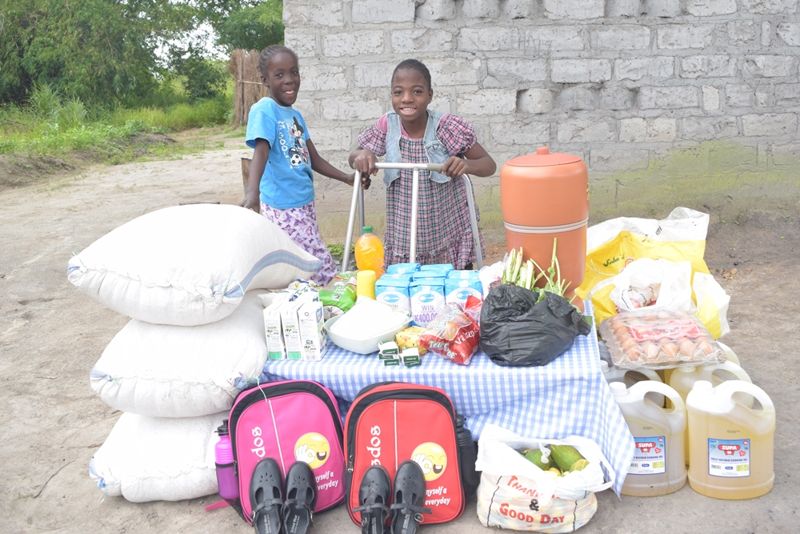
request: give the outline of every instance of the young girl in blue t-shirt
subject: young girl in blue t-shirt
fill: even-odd
[[[246,145],[254,149],[243,206],[261,213],[280,227],[301,247],[322,261],[322,268],[312,276],[312,280],[324,285],[332,279],[337,269],[332,257],[320,235],[315,212],[312,170],[352,186],[354,175],[345,173],[334,167],[318,153],[311,139],[305,122],[299,111],[292,107],[297,98],[300,82],[298,58],[292,50],[284,46],[272,45],[263,50],[259,59],[259,67],[264,85],[269,89],[270,96],[263,98],[252,106],[249,112],[246,134]],[[369,180],[365,177],[363,185],[368,188]]]

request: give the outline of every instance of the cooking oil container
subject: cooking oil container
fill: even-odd
[[[606,380],[609,384],[613,382],[622,382],[627,388],[638,382],[648,380],[662,382],[660,375],[654,370],[644,368],[636,369],[625,369],[610,365],[605,360],[600,361],[601,370]],[[663,395],[656,394],[651,397],[659,406],[664,406],[665,399]]]
[[[708,381],[715,386],[727,380],[742,380],[747,382],[751,382],[749,375],[738,365],[730,361],[725,361],[718,364],[699,366],[680,367],[673,369],[669,377],[669,384],[685,401],[693,385],[698,381],[703,380]],[[685,446],[687,466],[690,463],[691,453],[687,433]]]
[[[659,381],[645,381],[637,382],[627,389],[623,382],[614,382],[609,385],[621,410],[635,441],[635,454],[622,489],[622,494],[636,496],[653,496],[669,494],[676,491],[685,485],[687,473],[684,458],[684,436],[686,428],[686,414],[684,402],[676,391]],[[668,410],[649,397],[655,393],[670,399],[672,408]]]
[[[501,169],[500,179],[501,208],[504,221],[507,250],[522,247],[524,258],[531,258],[544,269],[550,267],[555,239],[561,278],[570,282],[567,292],[569,296],[583,281],[586,252],[586,235],[588,220],[588,175],[586,166],[580,157],[565,153],[551,153],[547,146],[541,146],[534,153],[517,157],[506,162]]]
[[[758,497],[769,492],[774,484],[774,467],[773,463],[775,422],[776,418],[774,406],[770,398],[762,389],[747,381],[732,380],[721,383],[715,387],[708,381],[697,381],[688,395],[687,404],[689,439],[691,458],[688,475],[690,487],[700,494],[721,499],[746,499]],[[741,402],[743,396],[756,402]]]

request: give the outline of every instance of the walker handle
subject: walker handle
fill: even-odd
[[[439,172],[443,169],[443,164],[433,163],[418,163],[396,162],[376,162],[376,168],[381,169],[409,169],[426,170],[435,172]]]

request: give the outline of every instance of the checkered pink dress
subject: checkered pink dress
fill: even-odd
[[[430,181],[428,171],[420,171],[419,189],[416,261],[423,264],[442,263],[451,263],[458,269],[462,269],[472,263],[474,258],[473,241],[463,180],[455,179],[443,184]],[[386,265],[408,262],[409,258],[412,182],[412,170],[401,170],[399,178],[391,183],[386,193],[386,231],[384,240]],[[436,134],[451,156],[462,154],[475,144],[476,138],[473,126],[458,116],[445,114],[440,121]],[[359,146],[383,157],[386,151],[387,120],[384,116],[360,134],[358,140]],[[410,139],[403,133],[400,140],[400,150],[403,162],[427,163],[423,139]]]

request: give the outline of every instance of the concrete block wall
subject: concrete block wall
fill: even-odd
[[[342,166],[360,131],[390,108],[389,85],[392,69],[401,60],[412,56],[425,62],[433,73],[434,108],[463,115],[475,124],[480,140],[500,165],[512,157],[530,152],[540,145],[580,155],[588,164],[592,181],[619,171],[647,168],[670,151],[713,141],[728,141],[747,147],[758,161],[771,166],[800,151],[800,0],[292,0],[284,3],[285,43],[299,54],[303,81],[297,106],[303,111],[319,150],[331,161]]]

